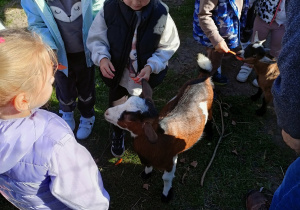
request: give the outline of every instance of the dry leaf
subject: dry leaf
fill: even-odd
[[[143,184],[143,188],[147,190],[148,190],[148,189],[150,185],[148,184]]]
[[[122,162],[122,158],[121,158],[114,164],[117,165],[118,165]]]
[[[223,117],[228,117],[228,113],[226,112],[225,111],[223,115],[225,116]]]
[[[185,158],[181,158],[180,161],[181,163],[185,163]]]
[[[197,161],[194,161],[189,164],[195,168],[197,165],[198,164]]]
[[[187,175],[187,173],[186,171],[182,177],[182,184],[184,184],[184,180]]]
[[[237,124],[233,119],[232,121],[232,125],[236,125]]]
[[[97,165],[100,161],[99,158],[97,158],[95,159],[94,160]]]
[[[235,149],[231,152],[234,153],[236,155],[238,155],[238,153],[236,149]]]

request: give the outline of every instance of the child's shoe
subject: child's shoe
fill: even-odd
[[[228,81],[227,82],[227,78],[223,75],[221,74],[217,71],[212,77],[212,81],[213,81],[215,85],[226,85]]]
[[[74,113],[72,112],[65,112],[61,110],[59,110],[59,113],[62,114],[62,120],[63,118],[65,122],[66,121],[69,126],[73,132],[75,128],[75,126]]]
[[[124,141],[124,132],[121,132],[123,133],[119,136],[116,136],[115,132],[113,132],[111,141],[112,139],[111,153],[116,157],[120,157],[124,154],[125,150]]]
[[[259,87],[257,80],[258,79],[254,79],[252,82],[252,83],[255,87]]]
[[[78,140],[79,139],[82,140],[88,138],[92,131],[92,129],[94,125],[95,120],[95,116],[89,118],[85,118],[81,116],[80,121],[80,122],[77,132],[76,136]]]
[[[236,81],[242,82],[246,82],[246,81],[252,70],[253,69],[245,64],[244,63],[241,67],[241,69],[238,74],[236,78],[238,80]]]

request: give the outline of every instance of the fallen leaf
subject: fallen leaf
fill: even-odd
[[[93,160],[96,162],[94,163],[98,164],[100,160],[98,159],[100,158],[97,158]]]
[[[143,184],[143,188],[147,190],[148,190],[150,185],[148,184]]]
[[[225,116],[223,117],[228,117],[228,113],[226,112],[225,111],[223,115]]]
[[[114,164],[117,165],[118,165],[122,162],[122,158],[121,158]]]
[[[238,155],[238,153],[236,149],[235,149],[231,152],[234,153],[236,155]]]
[[[187,175],[187,173],[186,171],[182,177],[182,184],[184,184],[184,180]]]
[[[180,161],[181,163],[185,163],[185,158],[181,158]]]
[[[189,164],[195,168],[197,165],[198,164],[197,161],[194,161]]]
[[[236,125],[237,124],[233,119],[232,121],[232,125]]]

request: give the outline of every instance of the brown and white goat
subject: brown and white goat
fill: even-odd
[[[262,45],[264,41],[259,41],[257,33],[256,31],[255,37],[253,43],[249,44],[245,49],[238,52],[237,56],[244,59],[241,60],[245,63],[254,65],[252,66],[256,74],[259,87],[257,93],[251,96],[251,99],[254,101],[258,100],[263,93],[263,100],[262,105],[257,111],[256,109],[256,114],[260,116],[264,115],[267,109],[267,105],[274,99],[272,95],[271,90],[274,80],[278,77],[279,73],[279,68],[278,68],[276,60],[272,59],[270,55],[268,55],[268,50]]]
[[[164,171],[162,178],[164,182],[163,192],[161,197],[163,202],[168,202],[172,197],[172,182],[176,168],[178,154],[189,149],[202,137],[204,130],[206,124],[211,126],[213,94],[213,86],[210,78],[207,73],[206,76],[196,79],[191,80],[182,86],[178,94],[165,105],[158,115],[152,99],[152,90],[147,81],[145,80],[142,81],[142,93],[140,97],[132,96],[123,104],[110,108],[105,113],[105,119],[109,122],[117,126],[130,132],[133,138],[133,146],[140,159],[142,164],[146,166],[143,175],[148,176],[152,171],[153,167]],[[198,65],[204,70],[211,71],[211,63],[203,54],[198,54]],[[207,126],[207,135],[211,135],[212,128]]]

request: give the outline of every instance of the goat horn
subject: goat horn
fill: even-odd
[[[256,31],[255,34],[253,42],[256,43],[254,42],[259,42],[258,35],[258,31]]]
[[[260,41],[258,37],[258,30],[257,32],[256,30],[255,35],[253,42],[254,43],[258,42],[259,45],[261,45],[267,40],[264,40]]]

